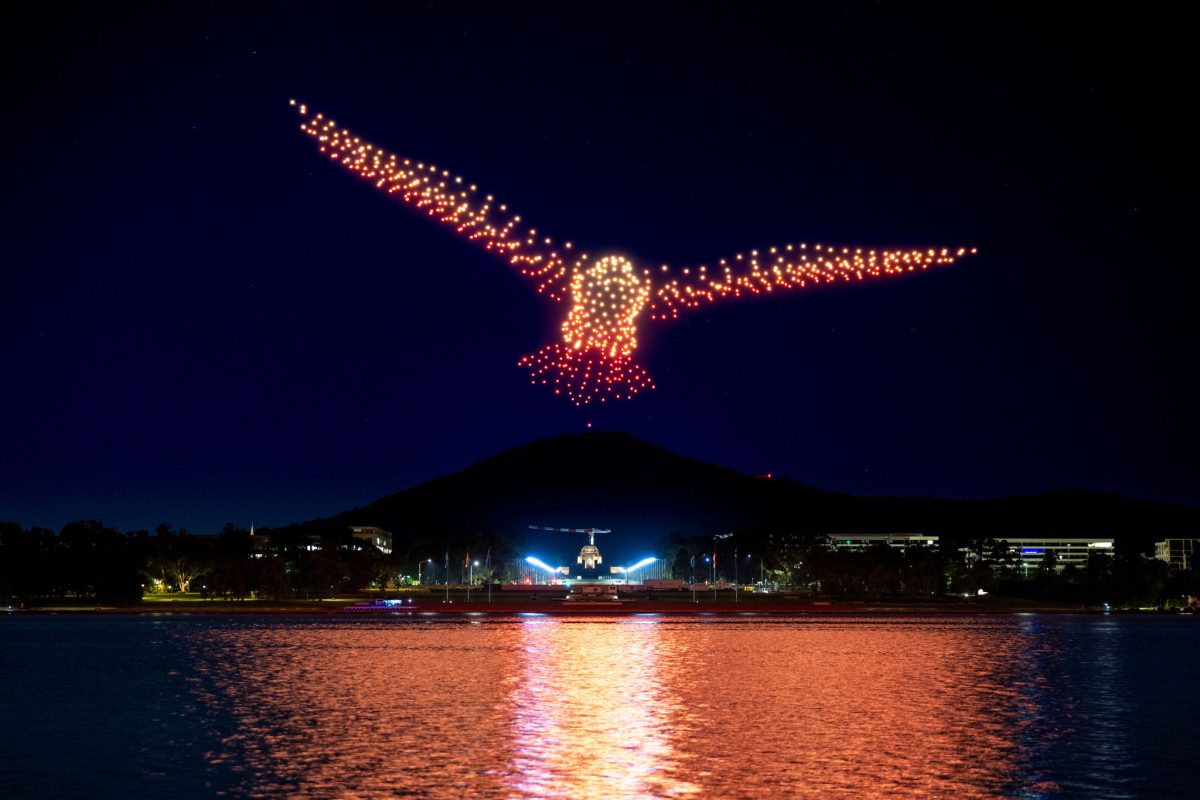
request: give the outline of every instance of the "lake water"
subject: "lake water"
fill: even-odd
[[[616,619],[527,616],[485,620],[384,616],[262,617],[8,615],[0,622],[0,795],[13,798],[249,797],[608,798],[1199,797],[1200,768],[1193,759],[1200,718],[1200,624],[1196,618],[1095,616],[700,618],[639,616]]]

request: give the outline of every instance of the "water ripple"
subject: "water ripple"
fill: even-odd
[[[523,616],[477,624],[400,618],[238,619],[4,620],[0,664],[9,678],[0,693],[8,718],[25,720],[21,735],[0,734],[0,782],[16,797],[87,793],[96,797],[126,797],[134,790],[179,797],[316,798],[689,798],[1059,798],[1184,797],[1192,777],[1187,765],[1167,754],[1196,730],[1200,702],[1193,691],[1163,697],[1162,680],[1195,674],[1199,628],[1184,621],[1081,617],[708,619],[653,617],[620,620]],[[75,757],[65,766],[47,752],[71,730]]]

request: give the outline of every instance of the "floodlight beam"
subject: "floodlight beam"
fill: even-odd
[[[557,574],[557,570],[536,558],[531,556],[525,558],[525,560],[530,564],[541,568],[553,574]]]

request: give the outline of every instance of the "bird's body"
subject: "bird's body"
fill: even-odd
[[[478,188],[433,165],[385,153],[318,114],[309,117],[307,106],[293,102],[303,119],[301,130],[318,141],[321,151],[378,187],[444,223],[454,226],[457,232],[499,254],[537,283],[537,291],[556,301],[569,300],[571,306],[561,326],[562,339],[518,360],[529,371],[534,383],[544,384],[578,404],[630,398],[654,385],[647,371],[634,360],[639,319],[648,314],[651,320],[674,320],[681,312],[722,300],[780,290],[905,273],[948,264],[974,250],[868,250],[800,244],[756,250],[708,265],[678,269],[637,267],[626,257],[615,253],[594,260],[586,253],[576,253],[570,241],[557,247],[551,239],[521,225],[521,219],[490,195],[479,196]]]
[[[638,276],[631,262],[620,255],[603,257],[586,269],[574,273],[571,284],[572,307],[562,326],[564,338],[573,349],[596,349],[613,358],[628,357],[637,346],[636,335],[636,319],[644,310],[650,295],[650,282]]]
[[[591,267],[573,273],[570,289],[572,306],[561,326],[563,343],[549,345],[519,361],[519,365],[527,367],[536,381],[549,385],[578,404],[587,403],[591,397],[622,399],[631,397],[647,387],[654,388],[648,374],[631,356],[637,345],[636,332],[637,320],[646,307],[650,294],[650,281],[638,275],[632,263],[623,257],[614,255],[598,259]]]

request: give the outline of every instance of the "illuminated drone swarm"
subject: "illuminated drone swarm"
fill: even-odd
[[[538,291],[558,302],[569,297],[572,305],[561,327],[562,339],[518,360],[530,372],[533,383],[546,384],[578,405],[632,397],[655,386],[647,371],[633,360],[638,318],[645,312],[654,320],[676,319],[682,310],[699,308],[710,303],[769,292],[910,273],[952,263],[976,249],[869,250],[821,245],[789,244],[719,260],[713,267],[702,265],[674,269],[664,264],[657,269],[639,268],[620,254],[592,260],[586,252],[576,253],[570,241],[556,247],[552,239],[522,225],[520,216],[510,212],[507,206],[436,165],[398,157],[372,145],[318,113],[310,115],[306,105],[291,101],[302,117],[301,130],[316,141],[321,152],[350,171],[501,256],[536,283]]]

